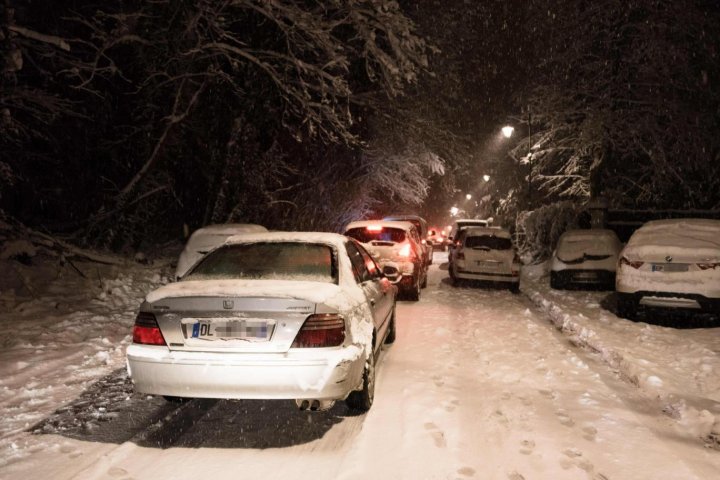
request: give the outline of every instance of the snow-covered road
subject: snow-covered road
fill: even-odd
[[[41,417],[31,433],[5,428],[0,459],[0,479],[38,478],[71,479],[328,479],[713,479],[720,474],[720,452],[677,430],[676,420],[658,410],[656,403],[607,365],[600,354],[589,353],[571,344],[527,297],[505,291],[450,287],[440,264],[443,256],[438,253],[421,301],[398,303],[398,340],[384,351],[379,369],[375,403],[369,414],[354,416],[339,402],[330,412],[299,412],[291,402],[195,400],[181,405],[169,404],[162,399],[132,395],[121,364],[113,355],[103,359],[108,376],[98,375],[82,395],[79,391],[62,409]],[[4,422],[20,425],[11,405],[28,405],[6,401],[2,411]],[[26,382],[59,381],[38,367],[37,373]],[[101,338],[123,338],[95,332]],[[3,379],[6,391],[13,379]]]

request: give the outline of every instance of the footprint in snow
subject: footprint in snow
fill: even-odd
[[[460,403],[458,399],[451,399],[453,400],[443,402],[443,404],[445,411],[449,412],[453,412],[459,404]]]
[[[557,393],[553,391],[541,389],[542,390],[538,390],[538,393],[544,397],[553,400],[557,398]]]
[[[525,477],[516,471],[513,471],[507,475],[509,480],[525,480]]]
[[[459,474],[466,477],[471,477],[475,475],[475,471],[473,468],[469,467],[463,467],[457,470],[458,475]]]
[[[597,433],[597,429],[595,427],[591,426],[587,426],[582,428],[583,434],[584,432],[583,438],[584,438],[589,441],[595,441]]]
[[[519,452],[524,455],[530,455],[533,451],[535,447],[535,442],[532,440],[523,440],[521,443],[521,448]]]
[[[557,417],[561,424],[568,427],[572,427],[574,424],[574,422],[567,413],[560,411],[561,412],[556,412]]]
[[[128,472],[125,470],[119,467],[113,467],[108,470],[108,474],[113,477],[119,477],[127,474]]]
[[[424,424],[425,428],[431,436],[436,447],[441,448],[446,448],[447,444],[444,434],[444,432],[439,429],[433,422],[429,422]]]
[[[439,387],[437,388],[444,386],[445,382],[443,381],[442,377],[438,375],[435,375],[431,377],[436,387]]]

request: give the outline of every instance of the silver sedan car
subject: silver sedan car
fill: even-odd
[[[383,273],[359,243],[342,235],[324,233],[269,232],[232,237],[205,257],[180,281],[163,286],[147,295],[133,327],[133,343],[127,348],[127,369],[137,391],[169,398],[294,399],[301,409],[321,410],[330,408],[336,400],[345,400],[350,408],[363,411],[371,407],[374,395],[375,363],[383,343],[392,343],[396,337],[395,317],[397,269],[389,265]]]

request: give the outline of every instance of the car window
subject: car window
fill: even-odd
[[[371,275],[366,266],[366,261],[361,252],[360,248],[352,242],[348,242],[346,245],[346,249],[351,261],[356,282],[361,283],[370,279]]]
[[[211,252],[199,262],[184,279],[190,280],[213,279],[228,279],[299,280],[337,283],[337,264],[333,249],[329,245],[298,242],[259,242],[227,245]]]
[[[512,249],[512,241],[508,238],[504,238],[491,235],[481,235],[479,236],[468,236],[465,240],[464,244],[466,248],[487,248],[495,250],[508,250]]]
[[[361,254],[365,265],[369,273],[371,278],[377,278],[382,276],[382,272],[374,260],[362,246],[361,244],[357,246]]]
[[[405,240],[406,235],[404,230],[397,228],[375,226],[353,228],[348,230],[345,235],[355,239],[362,243],[369,243],[374,241],[379,242],[387,242],[400,243]]]

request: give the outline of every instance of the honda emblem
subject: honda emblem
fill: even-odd
[[[666,262],[670,263],[671,261],[672,263],[673,257],[668,255],[668,256],[665,257]]]
[[[223,308],[226,309],[232,309],[234,306],[234,301],[230,300],[224,300],[223,303]]]

